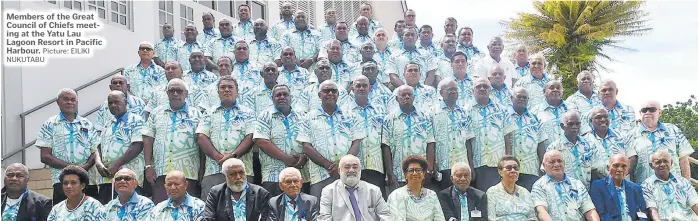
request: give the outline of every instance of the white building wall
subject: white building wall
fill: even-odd
[[[58,90],[66,87],[75,88],[120,68],[138,63],[137,48],[140,42],[145,41],[156,42],[159,37],[159,9],[157,1],[129,1],[132,26],[130,30],[122,26],[108,23],[96,35],[103,36],[107,42],[106,48],[94,52],[93,57],[88,59],[61,59],[51,58],[46,67],[20,67],[16,68],[2,67],[3,72],[2,147],[2,156],[22,147],[20,114],[54,98]],[[83,113],[96,107],[105,100],[108,90],[109,79],[107,78],[78,92],[79,100],[79,108]],[[392,34],[394,22],[402,18],[402,1],[372,1],[376,19],[382,22],[388,32]],[[217,20],[227,16],[198,3],[190,1],[174,1],[173,8],[175,33],[182,33],[183,28],[180,21],[180,4],[193,8],[194,23],[200,31],[202,30],[201,15],[205,12],[212,12]],[[57,114],[58,110],[56,104],[51,104],[27,116],[25,124],[25,143],[35,140],[41,124],[50,116]],[[2,8],[7,9],[40,11],[62,9],[62,0],[54,4],[43,1],[3,1]],[[31,168],[41,168],[45,165],[40,162],[39,149],[30,146],[25,153],[26,165]],[[256,1],[266,4],[267,20],[270,24],[279,20],[279,1]],[[322,2],[316,2],[316,24],[324,22]],[[14,162],[22,162],[22,154],[16,154],[4,161],[3,165]],[[94,114],[89,118],[94,120]],[[84,3],[83,8],[88,7]],[[179,38],[179,34],[174,35]]]

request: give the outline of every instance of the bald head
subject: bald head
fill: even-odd
[[[183,182],[187,181],[186,180],[185,174],[181,171],[175,170],[168,172],[165,178],[167,180],[179,180]]]
[[[543,157],[543,161],[546,162],[555,159],[562,159],[562,155],[560,151],[556,150],[550,150],[546,152]]]

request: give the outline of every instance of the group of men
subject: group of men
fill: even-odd
[[[695,216],[698,213],[696,191],[684,188],[690,175],[688,156],[694,152],[679,127],[659,121],[662,105],[650,100],[640,110],[642,119],[636,123],[634,108],[615,100],[618,93],[615,81],[606,80],[595,90],[595,75],[584,70],[576,76],[579,90],[564,101],[561,81],[546,73],[546,58],[539,53],[531,56],[524,45],[517,47],[513,60],[502,56],[504,46],[501,37],[491,38],[485,54],[472,44],[473,29],[462,26],[459,30],[455,18],[445,19],[445,37],[434,43],[431,25],[417,26],[415,10],[406,10],[405,19],[395,23],[393,40],[373,17],[371,4],[361,4],[360,17],[351,25],[338,20],[335,9],[325,11],[325,24],[314,27],[308,23],[306,13],[285,2],[281,8],[281,20],[269,27],[264,19],[250,20],[250,6],[242,4],[238,8],[238,23],[223,17],[214,29],[215,19],[211,12],[202,15],[203,33],[194,24],[184,27],[184,42],[174,37],[174,27],[168,24],[162,27],[163,38],[155,43],[143,42],[138,47],[139,63],[112,77],[110,91],[94,123],[77,114],[78,96],[72,89],[62,89],[56,97],[60,112],[43,123],[36,144],[41,150],[41,161],[53,169],[54,203],[66,199],[58,180],[60,169],[68,165],[79,165],[90,172],[90,186],[85,191],[106,204],[115,198],[113,176],[126,167],[138,182],[133,189],[140,194],[151,196],[154,204],[173,198],[167,178],[176,177],[189,195],[209,201],[211,197],[220,197],[206,207],[205,217],[239,216],[237,205],[250,205],[250,199],[261,196],[241,214],[259,213],[254,206],[265,205],[272,195],[271,207],[287,215],[282,208],[299,192],[307,216],[327,217],[327,220],[357,220],[354,203],[329,201],[332,207],[343,205],[351,209],[328,216],[320,206],[318,216],[310,208],[329,193],[347,198],[340,183],[347,185],[341,161],[345,156],[356,156],[360,163],[360,183],[371,184],[379,189],[362,192],[359,187],[360,209],[376,210],[373,220],[389,220],[375,207],[394,188],[405,185],[405,175],[399,165],[406,156],[419,155],[427,157],[426,186],[439,192],[453,186],[452,167],[461,161],[470,167],[473,188],[484,191],[500,182],[497,163],[505,155],[513,155],[521,161],[518,184],[529,190],[544,184],[554,190],[561,181],[550,173],[564,171],[565,189],[595,195],[593,182],[614,178],[614,166],[607,163],[618,153],[627,162],[627,183],[635,182],[643,185],[644,199],[652,217]],[[608,214],[639,214],[641,211],[602,210],[594,199],[594,205],[567,203],[583,213],[595,205],[602,218]],[[559,210],[540,202],[544,210],[554,218]],[[545,162],[546,153],[555,152],[559,162]],[[225,168],[230,159],[240,159],[241,164]],[[243,190],[230,179],[246,181]],[[564,192],[541,192],[551,198]],[[208,206],[220,208],[210,215]]]

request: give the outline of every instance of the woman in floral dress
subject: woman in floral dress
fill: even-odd
[[[64,168],[61,173],[59,179],[61,181],[64,193],[66,195],[67,199],[53,206],[48,218],[48,221],[96,221],[100,220],[104,213],[102,204],[97,200],[84,194],[84,190],[88,184],[88,174],[82,167],[71,165]]]
[[[406,156],[402,163],[402,168],[407,180],[407,185],[399,188],[392,192],[388,198],[388,203],[393,221],[445,221],[442,209],[437,196],[437,193],[429,189],[424,188],[423,183],[427,166],[427,162],[424,157],[416,155]]]

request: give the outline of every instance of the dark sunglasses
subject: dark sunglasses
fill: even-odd
[[[152,51],[153,49],[149,47],[139,47],[139,50],[142,51]]]
[[[338,93],[338,89],[324,89],[320,91],[323,93],[327,93],[325,94],[330,93],[336,94]]]
[[[642,113],[646,113],[648,112],[653,113],[657,111],[658,109],[655,107],[647,107],[643,108],[639,111]]]
[[[124,181],[129,182],[133,180],[133,178],[124,176],[120,177],[116,177],[114,180],[117,182]]]
[[[507,166],[505,167],[498,167],[499,170],[512,171],[512,170],[515,171],[519,171],[519,167],[517,166]]]

